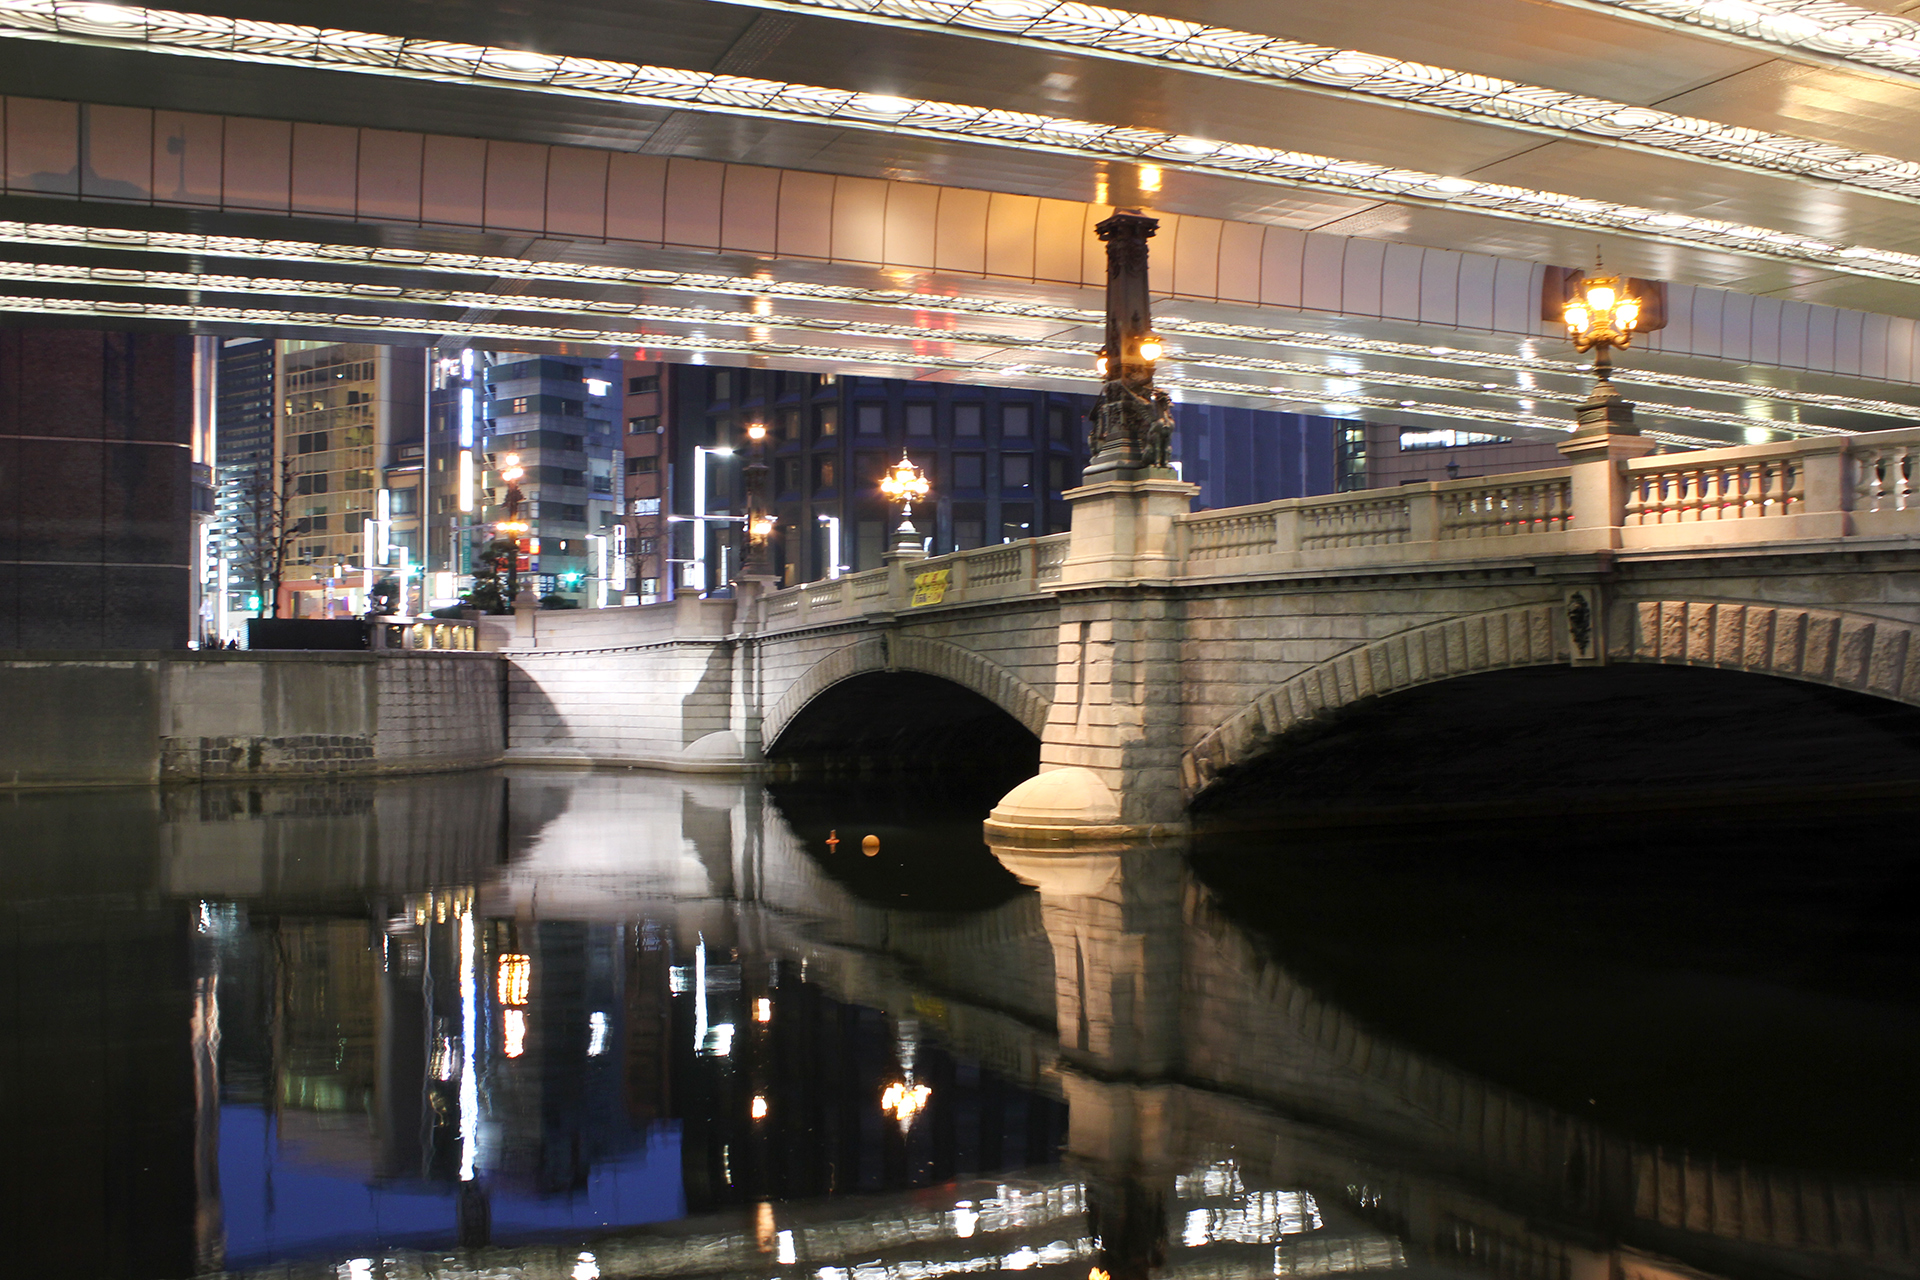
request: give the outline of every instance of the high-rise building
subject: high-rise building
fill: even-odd
[[[216,552],[214,570],[217,600],[214,638],[222,641],[244,636],[244,618],[257,615],[270,587],[263,567],[257,525],[263,506],[273,499],[276,347],[272,339],[239,337],[222,340],[213,358],[213,389],[215,408],[215,512],[210,536]]]
[[[525,555],[536,597],[559,595],[579,605],[606,603],[602,572],[616,504],[615,456],[620,447],[616,420],[622,408],[623,369],[618,359],[563,355],[488,353],[482,365],[486,465],[483,526],[473,536],[478,547],[489,541],[492,524],[503,517],[506,489],[497,472],[507,454],[516,455],[525,473],[519,483],[524,502],[520,515],[529,525]]]
[[[670,398],[678,388],[673,365],[632,361],[625,364],[624,430],[616,514],[610,550],[613,584],[618,594],[614,602],[653,603],[665,597],[667,522],[664,507],[665,486],[672,455]]]
[[[380,521],[391,518],[394,486],[388,484],[389,469],[408,494],[400,501],[417,513],[425,439],[425,357],[420,350],[359,343],[283,341],[279,345],[275,382],[279,403],[275,454],[286,463],[292,491],[286,495],[294,533],[287,575],[281,584],[282,616],[353,616],[367,609],[366,590],[374,579],[393,575],[401,559],[417,565],[421,548],[417,514],[400,530],[388,523],[383,546]]]

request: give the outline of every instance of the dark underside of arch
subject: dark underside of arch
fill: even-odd
[[[768,759],[786,770],[874,773],[934,770],[983,771],[1010,778],[1009,787],[1038,771],[1039,742],[1035,735],[993,702],[955,683],[921,672],[864,673],[830,687],[800,710],[768,750]]]
[[[1228,773],[1195,800],[1194,814],[1204,824],[1369,820],[1480,805],[1560,811],[1602,809],[1614,803],[1708,803],[1854,790],[1893,790],[1903,783],[1920,783],[1920,709],[1840,689],[1748,673],[1693,667],[1622,664],[1596,668],[1542,667],[1473,674],[1359,702],[1278,737],[1261,755]]]

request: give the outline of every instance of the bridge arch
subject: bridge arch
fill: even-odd
[[[1920,707],[1920,626],[1875,615],[1753,602],[1661,599],[1615,601],[1606,611],[1604,631],[1590,642],[1605,645],[1607,662],[1681,665],[1743,671],[1831,686]],[[1356,647],[1312,667],[1267,690],[1201,736],[1182,756],[1181,773],[1189,802],[1226,771],[1251,761],[1276,737],[1319,716],[1360,700],[1476,673],[1574,662],[1577,646],[1569,629],[1566,605],[1555,602],[1475,613],[1411,628]]]
[[[849,643],[825,655],[798,676],[762,716],[761,740],[769,749],[807,706],[838,684],[862,675],[887,672],[914,672],[944,679],[983,697],[1008,714],[1037,738],[1041,736],[1049,714],[1050,700],[1020,678],[975,653],[944,641],[885,632]]]

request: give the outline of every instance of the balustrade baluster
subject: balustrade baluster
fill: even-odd
[[[1650,478],[1643,473],[1637,474],[1629,473],[1626,489],[1626,499],[1624,507],[1623,523],[1628,526],[1638,526],[1643,524],[1646,507],[1645,494]]]

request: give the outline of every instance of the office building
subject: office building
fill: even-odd
[[[215,551],[216,614],[211,628],[217,641],[244,637],[246,617],[256,616],[271,587],[256,526],[266,504],[272,500],[274,469],[276,344],[272,339],[239,337],[218,340],[212,366],[215,427],[215,507],[210,539]]]
[[[505,516],[506,490],[497,473],[506,454],[516,455],[523,469],[521,517],[530,524],[524,556],[536,597],[558,595],[579,606],[606,603],[607,547],[616,508],[615,471],[623,373],[620,360],[606,358],[486,352],[479,368],[487,461],[483,483],[484,526],[474,533],[474,545],[483,549],[491,537],[491,525]]]
[[[1091,395],[892,379],[628,362],[624,518],[633,595],[640,603],[722,586],[739,567],[746,496],[744,469],[757,458],[766,465],[767,502],[778,522],[771,559],[778,582],[801,582],[880,566],[899,513],[879,493],[880,477],[904,454],[930,478],[933,492],[915,511],[915,523],[932,555],[1065,531],[1072,517],[1063,493],[1078,484],[1085,463]],[[1172,451],[1181,475],[1201,487],[1194,505],[1208,508],[1334,491],[1338,482],[1341,424],[1333,420],[1218,406],[1177,405]],[[750,442],[746,429],[755,423],[767,428],[764,442]]]
[[[275,452],[285,465],[276,476],[293,530],[287,566],[282,579],[280,616],[354,616],[367,610],[367,588],[406,565],[418,564],[422,544],[418,522],[425,441],[425,356],[420,350],[361,343],[280,342],[274,382],[280,405]],[[406,514],[407,524],[396,529],[391,521],[397,507]]]

